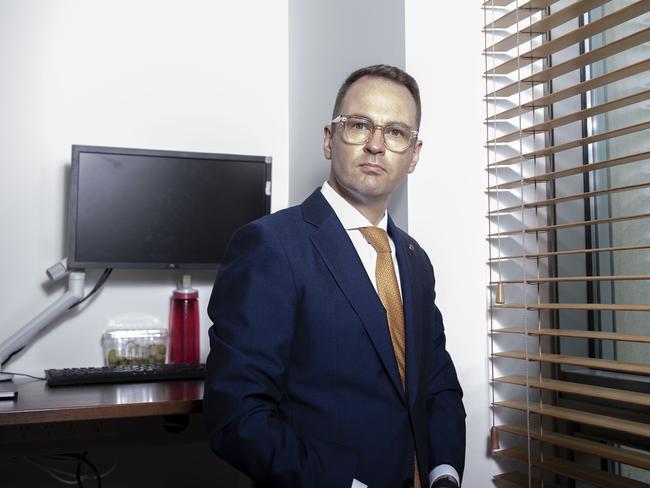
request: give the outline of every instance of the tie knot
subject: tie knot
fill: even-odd
[[[386,231],[378,227],[372,226],[370,227],[365,227],[359,228],[360,231],[369,244],[373,246],[377,253],[390,253],[391,251]]]

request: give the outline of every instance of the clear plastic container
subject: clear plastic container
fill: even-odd
[[[104,356],[104,361],[107,366],[122,365],[165,364],[167,356],[168,331],[163,328],[140,329],[132,328],[125,329],[114,329],[106,331],[102,336],[101,340]]]

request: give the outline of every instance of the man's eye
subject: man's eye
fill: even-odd
[[[362,121],[351,121],[350,127],[354,130],[360,131],[367,130],[368,128],[368,124]]]
[[[397,127],[389,127],[387,131],[387,135],[392,138],[405,138],[406,136],[406,132],[403,128]]]

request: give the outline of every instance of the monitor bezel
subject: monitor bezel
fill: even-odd
[[[85,153],[145,156],[158,157],[168,157],[188,159],[201,159],[249,162],[265,164],[265,214],[269,214],[271,210],[271,188],[272,158],[268,156],[262,156],[220,153],[212,153],[151,149],[82,145],[72,145],[69,197],[68,199],[67,260],[67,269],[100,269],[104,268],[131,269],[213,269],[219,268],[220,262],[203,263],[121,262],[112,262],[80,261],[76,259],[76,240],[78,195],[79,189],[79,160],[80,154]]]

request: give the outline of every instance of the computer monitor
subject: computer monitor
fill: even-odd
[[[270,157],[73,145],[72,150],[71,179],[68,220],[68,268],[142,268],[181,269],[216,268],[222,260],[229,239],[238,228],[270,212],[271,165]]]

